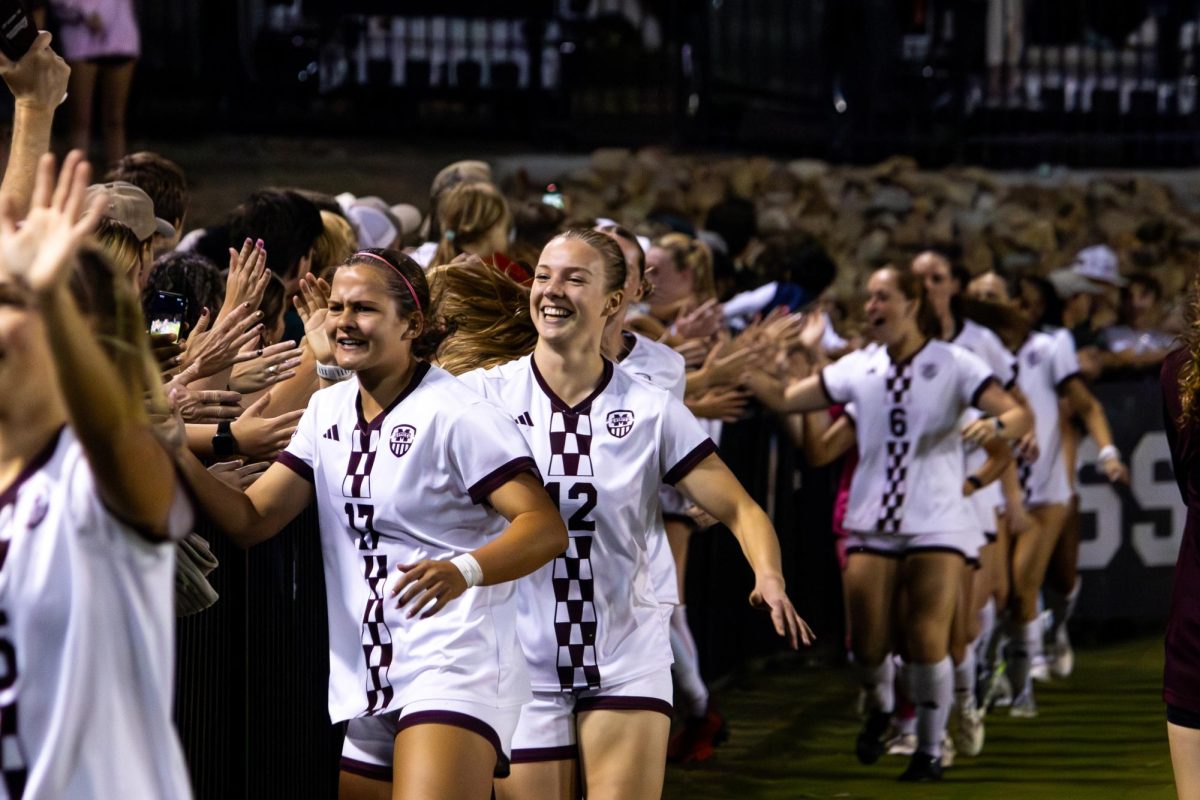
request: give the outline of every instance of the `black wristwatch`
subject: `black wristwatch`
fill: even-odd
[[[231,430],[231,421],[227,420],[221,420],[217,426],[217,432],[212,439],[212,447],[214,456],[222,458],[231,456],[237,453],[238,444]]]

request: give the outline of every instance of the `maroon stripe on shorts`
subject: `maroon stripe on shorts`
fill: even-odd
[[[421,724],[442,724],[461,728],[477,734],[489,742],[495,750],[499,760],[504,758],[500,740],[498,735],[492,727],[480,719],[458,712],[435,710],[429,710],[412,713],[399,718],[396,725],[396,734],[410,727]]]
[[[577,744],[553,747],[516,749],[512,751],[511,763],[529,763],[565,760],[575,760],[579,757]]]
[[[669,717],[673,717],[673,707],[670,702],[658,698],[635,696],[606,696],[581,698],[575,702],[575,713],[579,713],[598,710],[614,710],[649,711],[661,713]]]

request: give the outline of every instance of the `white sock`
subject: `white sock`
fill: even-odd
[[[910,664],[913,678],[914,700],[917,711],[918,751],[938,759],[942,753],[942,743],[953,698],[954,679],[952,660],[947,657],[939,662],[931,664]]]
[[[681,604],[674,607],[670,619],[670,642],[674,660],[671,670],[675,684],[686,706],[684,710],[691,717],[703,717],[707,713],[709,700],[708,690],[700,674],[698,662],[698,651],[687,622],[686,605]]]
[[[893,664],[890,657],[885,657],[881,663],[873,667],[866,666],[859,663],[854,664],[855,674],[867,697],[867,710],[872,711],[882,711],[890,714],[895,708],[893,683],[895,678]]]
[[[961,709],[975,706],[973,701],[976,672],[976,657],[974,645],[967,646],[962,662],[954,666],[954,702]]]
[[[976,661],[990,667],[986,657],[988,647],[991,641],[996,623],[996,611],[994,598],[989,597],[986,603],[979,611],[980,635],[971,643],[971,647],[976,651],[974,657]]]
[[[1053,641],[1059,631],[1071,617],[1081,589],[1081,579],[1077,577],[1071,591],[1065,595],[1048,587],[1044,591],[1046,605],[1052,611],[1052,627],[1050,633],[1050,640]]]
[[[1010,629],[1010,653],[1008,661],[1008,673],[1014,696],[1032,689],[1030,674],[1031,665],[1043,653],[1043,630],[1041,620],[1037,618],[1027,623],[1014,623]]]
[[[1008,611],[1004,611],[997,614],[991,637],[987,643],[984,658],[985,667],[991,672],[995,671],[999,665],[1005,651],[1008,639],[1008,633],[1012,626],[1011,618]]]

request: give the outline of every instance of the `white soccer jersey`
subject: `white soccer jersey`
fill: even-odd
[[[854,403],[859,460],[852,482],[844,526],[850,531],[915,534],[977,531],[976,517],[960,491],[966,474],[959,421],[964,408],[975,403],[985,387],[996,378],[979,358],[965,349],[940,341],[929,341],[905,362],[893,363],[885,347],[857,351],[826,367],[820,374],[825,393],[833,403]]]
[[[569,407],[545,384],[530,355],[493,369],[473,371],[461,377],[517,420],[567,524],[570,540],[566,553],[519,583],[521,640],[530,664],[535,692],[610,687],[669,667],[672,656],[660,606],[652,587],[648,561],[648,532],[653,529],[657,494],[661,483],[675,484],[716,448],[683,405],[668,393],[606,363],[603,378],[594,392],[580,403]]]
[[[447,559],[479,548],[504,530],[508,522],[484,501],[493,490],[525,471],[537,472],[528,447],[513,422],[445,371],[421,362],[406,390],[371,422],[363,419],[357,378],[315,393],[280,461],[315,484],[327,594],[330,650],[329,711],[333,722],[399,709],[412,700],[430,698],[473,701],[497,707],[524,704],[531,696],[515,628],[516,600],[514,583],[473,587],[429,619],[407,618],[407,608],[397,609],[388,589],[398,577],[396,566],[426,559]]]
[[[686,369],[684,357],[668,346],[637,333],[626,331],[623,335],[628,350],[626,356],[620,362],[621,367],[654,385],[667,390],[679,400],[683,401],[686,391]]]
[[[91,468],[73,432],[67,427],[0,496],[0,764],[3,774],[0,797],[33,800],[71,798],[189,798],[191,793],[186,766],[173,725],[175,544],[148,540],[114,517],[101,502]],[[180,486],[170,513],[168,531],[174,539],[185,535],[193,523],[190,504]]]
[[[970,320],[964,320],[952,343],[968,350],[980,357],[1007,390],[1015,384],[1018,370],[1016,358],[1004,345],[994,332]],[[1003,494],[1000,481],[996,480],[973,493],[968,500],[976,515],[981,530],[993,534],[996,530],[996,509],[1003,505]],[[966,449],[966,464],[967,474],[976,474],[988,458],[986,448],[973,446]],[[965,411],[961,427],[980,418],[983,413],[977,409],[971,408]]]
[[[1019,459],[1018,467],[1027,505],[1063,504],[1070,499],[1070,488],[1064,458],[1060,425],[1059,392],[1067,380],[1079,375],[1079,366],[1070,332],[1063,329],[1052,335],[1033,331],[1018,350],[1019,367],[1018,384],[1026,396],[1035,417],[1035,427],[1039,456],[1032,464]]]
[[[651,384],[667,390],[680,401],[684,399],[686,388],[686,369],[683,357],[671,348],[634,332],[625,331],[623,335],[628,349],[625,357],[618,365]],[[660,486],[654,524],[649,541],[650,565],[655,596],[665,605],[679,605],[678,579],[674,559],[666,535],[663,514],[683,515],[688,507],[688,500],[673,486]]]

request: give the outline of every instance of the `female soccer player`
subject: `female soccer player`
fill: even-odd
[[[128,282],[94,253],[76,251],[98,222],[98,208],[81,215],[90,169],[75,150],[66,159],[55,187],[53,156],[44,156],[39,163],[31,210],[18,232],[9,205],[0,214],[0,387],[0,534],[0,760],[1,796],[19,798],[191,797],[187,770],[172,722],[174,641],[174,540],[190,531],[191,512],[171,465],[171,457],[151,426],[142,395],[149,394],[160,412],[166,410],[136,296]]]
[[[687,543],[696,524],[687,513],[689,504],[675,487],[662,486],[659,493],[664,524],[648,542],[655,594],[663,605],[668,621],[673,662],[671,668],[676,690],[684,702],[684,723],[668,745],[668,761],[701,761],[713,756],[715,743],[726,733],[725,721],[710,705],[709,691],[700,673],[698,650],[688,624],[684,589]],[[686,371],[683,357],[669,347],[624,328],[625,318],[630,305],[641,300],[645,286],[645,255],[636,237],[624,227],[604,224],[596,229],[613,237],[620,247],[628,268],[621,305],[605,325],[603,350],[627,370],[656,386],[666,389],[682,402],[686,389]]]
[[[648,569],[647,542],[656,493],[663,483],[675,485],[735,532],[757,577],[750,602],[769,610],[777,632],[794,646],[811,635],[785,595],[777,538],[765,513],[752,501],[714,452],[715,446],[676,398],[614,366],[600,354],[605,323],[621,305],[627,265],[614,240],[591,230],[571,230],[553,239],[541,253],[528,305],[539,335],[532,354],[498,367],[463,376],[518,421],[566,521],[571,540],[566,553],[519,584],[521,640],[532,671],[534,701],[523,708],[514,741],[512,777],[496,783],[500,798],[575,798],[581,790],[590,798],[649,798],[661,795],[671,708],[670,645]]]
[[[867,318],[879,347],[857,351],[788,388],[781,398],[759,391],[774,409],[785,412],[814,410],[836,403],[854,403],[859,456],[846,515],[848,561],[845,579],[855,666],[867,694],[871,713],[856,745],[861,761],[872,764],[883,753],[882,741],[893,707],[890,649],[893,606],[899,597],[905,598],[903,648],[911,669],[914,701],[918,707],[918,748],[901,780],[929,780],[941,777],[941,748],[954,687],[947,645],[963,566],[976,534],[975,516],[964,499],[963,441],[980,444],[998,435],[1015,439],[1030,427],[1030,417],[999,384],[983,362],[969,352],[937,340],[938,326],[919,279],[909,270],[887,266],[873,273],[868,282]],[[960,430],[960,415],[972,404],[989,415]]]
[[[1011,586],[1009,634],[1012,640],[1007,674],[1015,695],[1010,714],[1019,717],[1033,717],[1038,714],[1029,670],[1043,652],[1043,630],[1038,618],[1038,596],[1052,554],[1067,518],[1073,488],[1063,454],[1059,398],[1079,417],[1100,448],[1098,467],[1111,481],[1127,480],[1128,473],[1114,444],[1104,411],[1082,379],[1069,331],[1061,330],[1052,335],[1033,330],[1016,349],[1019,366],[1018,383],[1036,418],[1032,437],[1038,452],[1036,460],[1020,460],[1021,481],[1033,526],[1013,539],[1011,557]],[[980,290],[1002,302],[1012,302],[1001,280],[980,282]]]
[[[976,661],[976,638],[990,639],[995,617],[995,606],[992,600],[1002,575],[1008,571],[1005,555],[995,544],[1001,523],[999,511],[1004,502],[1000,481],[983,484],[979,470],[992,468],[989,459],[1001,469],[1004,447],[992,452],[976,447],[966,451],[968,479],[972,484],[968,498],[985,539],[979,551],[977,566],[968,564],[964,570],[962,592],[952,634],[951,653],[954,663],[955,700],[951,722],[951,730],[958,753],[973,756],[981,751],[984,736],[982,712],[975,703]],[[939,321],[941,339],[965,348],[981,358],[1006,390],[1013,391],[1019,402],[1024,400],[1016,389],[1016,360],[996,334],[966,317],[963,311],[965,284],[953,273],[949,261],[939,253],[925,250],[913,260],[912,269],[923,280],[926,296]],[[981,414],[976,408],[966,411],[971,422]]]
[[[192,461],[188,474],[203,508],[223,530],[245,547],[270,538],[316,498],[325,564],[331,656],[329,707],[332,721],[350,720],[343,752],[341,790],[344,798],[489,797],[494,772],[506,772],[509,743],[521,704],[529,700],[529,683],[517,638],[515,580],[546,563],[566,546],[563,523],[537,477],[537,469],[514,423],[447,373],[423,361],[444,335],[430,321],[428,287],[420,267],[398,251],[360,250],[335,272],[324,326],[326,341],[315,338],[321,364],[323,379],[345,369],[353,377],[313,395],[290,445],[244,496],[212,479]],[[403,576],[388,592],[389,575],[396,570]]]

